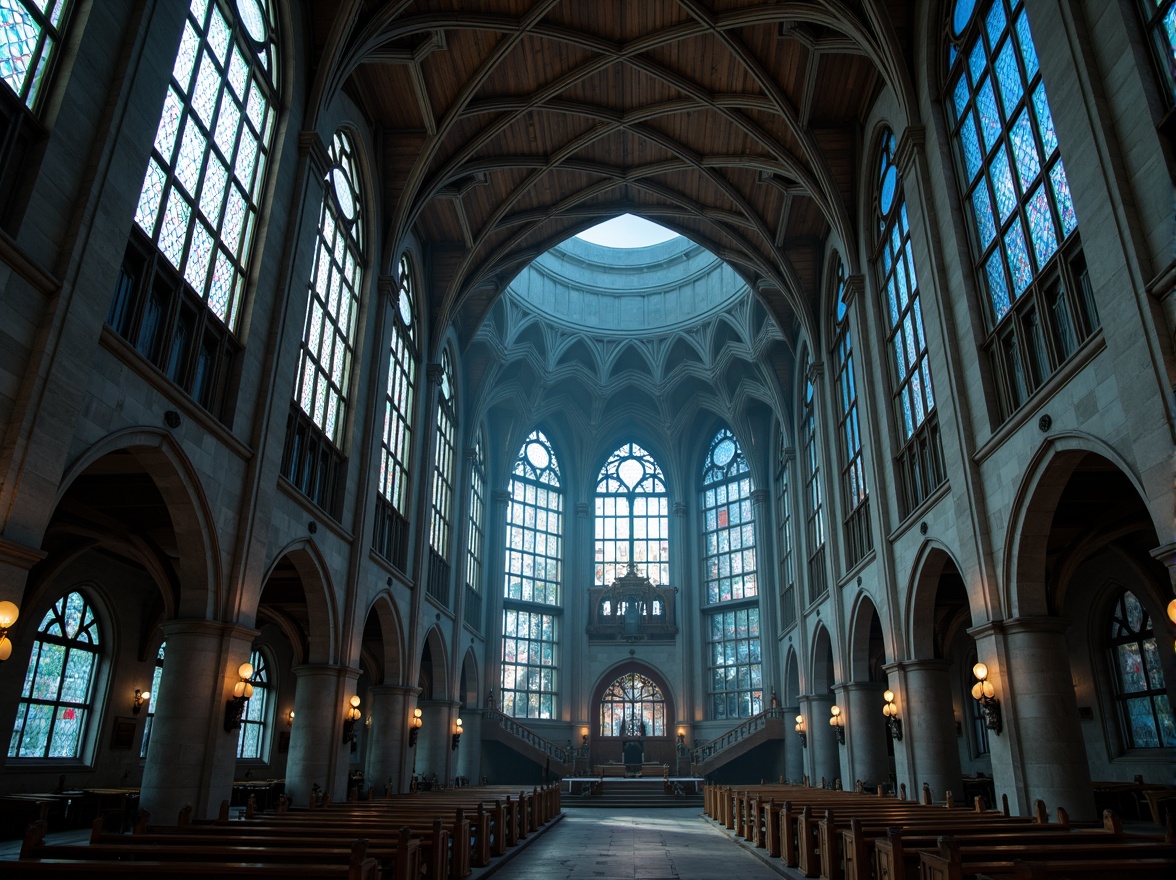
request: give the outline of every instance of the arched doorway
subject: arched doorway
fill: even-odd
[[[601,677],[592,695],[593,718],[589,726],[593,764],[614,763],[638,767],[644,763],[671,763],[674,756],[675,731],[673,698],[664,677],[651,667],[635,661],[619,665]]]

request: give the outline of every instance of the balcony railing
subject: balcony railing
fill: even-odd
[[[573,760],[573,751],[570,747],[558,745],[546,739],[513,718],[504,714],[500,710],[493,708],[486,708],[483,715],[483,724],[497,724],[506,732],[520,739],[532,747],[544,753],[560,763],[570,765]]]

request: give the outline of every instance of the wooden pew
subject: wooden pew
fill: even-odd
[[[1015,877],[1019,880],[1049,880],[1053,878],[1104,880],[1167,880],[1176,874],[1176,848],[1164,843],[1134,845],[1118,842],[1100,851],[1093,849],[1076,858],[1064,848],[1052,848],[1057,857],[1026,846],[1020,855],[1011,855],[1004,859],[987,848],[966,853],[952,837],[942,837],[939,842],[939,852],[920,852],[920,875],[923,880],[962,880],[967,875],[977,875]],[[1167,854],[1146,851],[1148,846],[1157,846],[1167,850]]]

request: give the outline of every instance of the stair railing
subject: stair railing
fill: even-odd
[[[744,720],[733,728],[710,742],[691,750],[691,761],[693,765],[699,765],[711,759],[721,752],[766,727],[769,720],[785,720],[785,709],[781,707],[773,707]]]
[[[546,739],[513,718],[504,714],[499,709],[487,707],[483,713],[483,724],[490,723],[499,725],[502,729],[563,764],[572,764],[572,751],[570,747],[560,746]]]

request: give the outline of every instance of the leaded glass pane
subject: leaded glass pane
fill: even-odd
[[[45,72],[49,67],[61,37],[59,26],[70,0],[0,0],[0,76],[29,109],[36,109]]]
[[[1124,591],[1117,598],[1108,630],[1108,642],[1118,698],[1122,709],[1123,730],[1128,748],[1152,748],[1169,747],[1176,743],[1176,727],[1166,693],[1161,661],[1159,657],[1150,615],[1132,592]]]

